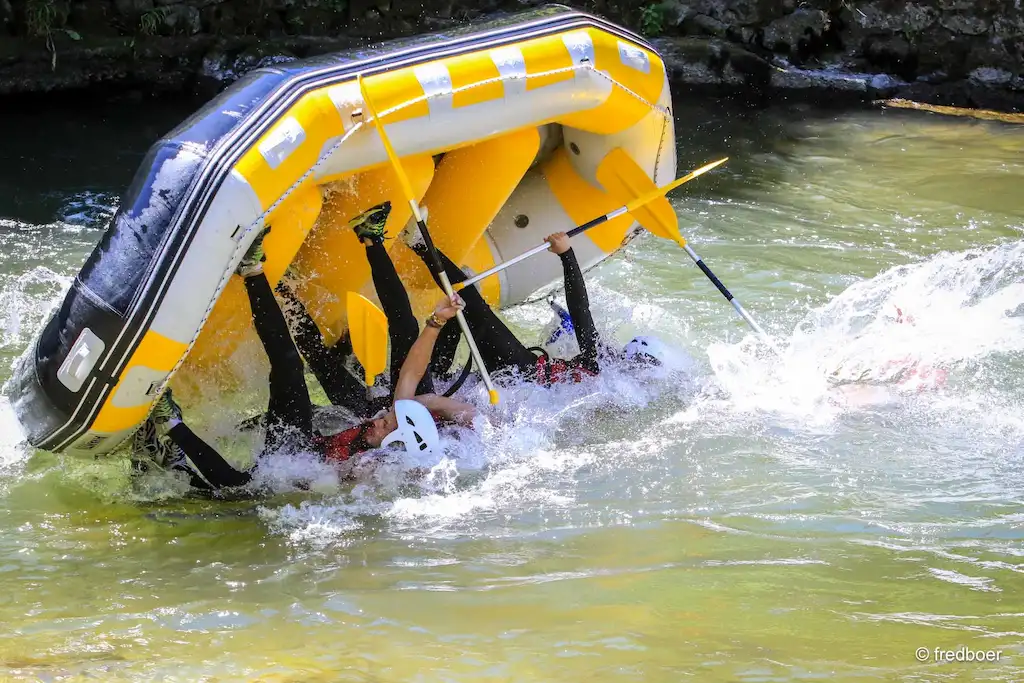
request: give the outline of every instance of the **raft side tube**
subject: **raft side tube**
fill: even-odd
[[[128,329],[129,313],[141,298],[148,279],[154,276],[164,252],[176,241],[174,226],[182,198],[208,159],[208,151],[236,129],[285,77],[281,72],[262,70],[245,76],[153,145],[145,157],[104,234],[69,291],[40,334],[19,361],[6,388],[31,445],[46,449],[52,437],[72,424],[83,423],[90,404],[116,384],[120,376],[111,361],[115,345]],[[74,364],[73,391],[61,378],[68,380],[68,372],[60,373],[73,352],[82,359]],[[90,451],[100,452],[107,435],[94,435],[87,440]],[[92,306],[79,302],[85,291]]]

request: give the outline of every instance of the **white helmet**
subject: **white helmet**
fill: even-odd
[[[663,365],[667,363],[673,354],[672,350],[657,338],[652,336],[638,336],[634,338],[625,346],[624,351],[627,358],[631,360],[641,360],[649,362],[652,360],[658,364]]]
[[[427,408],[415,400],[397,400],[394,405],[398,427],[381,441],[381,447],[386,446],[397,441],[403,442],[407,453],[411,455],[429,454],[436,449],[439,443],[439,437],[437,428],[432,416]]]

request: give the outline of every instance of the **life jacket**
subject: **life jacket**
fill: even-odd
[[[358,453],[372,448],[365,440],[365,434],[371,423],[364,422],[333,435],[325,437],[321,436],[316,439],[316,445],[327,462],[341,463],[347,460]]]
[[[578,383],[589,377],[593,377],[597,374],[575,362],[557,358],[551,358],[547,352],[538,347],[532,347],[530,351],[540,351],[540,355],[538,355],[535,368],[535,382],[546,386],[557,383]]]

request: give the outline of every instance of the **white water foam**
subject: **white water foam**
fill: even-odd
[[[27,459],[30,452],[21,427],[6,396],[0,396],[0,473],[5,473],[11,468]]]
[[[32,338],[62,299],[73,280],[42,266],[38,266],[17,277],[0,276],[0,354],[4,355],[7,368],[13,367],[21,353],[30,346]],[[26,442],[24,433],[7,396],[6,381],[0,392],[0,472],[25,461],[33,451]]]
[[[394,532],[413,531],[437,536],[474,535],[482,519],[516,514],[527,509],[564,509],[575,505],[576,476],[581,469],[612,461],[630,448],[638,414],[654,402],[667,401],[675,405],[691,396],[694,383],[662,369],[647,370],[639,378],[634,371],[611,366],[598,377],[579,383],[545,388],[525,383],[501,389],[501,404],[490,408],[483,388],[475,385],[458,396],[475,404],[480,412],[472,429],[442,430],[443,455],[433,457],[411,456],[400,450],[365,454],[351,472],[359,482],[354,488],[326,494],[322,500],[275,508],[266,504],[260,511],[272,529],[297,543],[328,544],[361,526],[361,517],[386,518]],[[278,491],[301,478],[314,465],[302,456],[275,457],[272,466],[260,464],[259,484]]]
[[[984,373],[986,362],[997,356],[1002,362],[1020,355],[1024,347],[1024,244],[1014,243],[989,248],[940,254],[923,262],[895,267],[873,278],[855,283],[822,307],[810,311],[787,340],[780,343],[781,358],[751,335],[736,344],[713,343],[707,350],[717,379],[735,410],[789,414],[812,420],[829,420],[849,409],[893,405],[921,392],[944,397],[943,375],[947,375],[953,388],[971,374]]]
[[[62,275],[42,266],[38,266],[16,277],[4,278],[0,294],[0,352],[15,354],[27,347],[55,306],[58,305],[71,284],[72,278]]]

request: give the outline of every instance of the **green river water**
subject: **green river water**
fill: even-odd
[[[600,327],[626,340],[634,330],[657,333],[697,359],[694,381],[610,374],[593,384],[521,396],[489,436],[420,484],[403,477],[402,463],[384,468],[353,487],[320,475],[310,492],[291,485],[301,461],[267,473],[265,492],[253,500],[207,501],[138,489],[118,463],[69,461],[25,447],[6,397],[0,413],[0,680],[29,681],[559,681],[1024,680],[1024,162],[1024,127],[893,110],[841,112],[789,106],[751,112],[710,101],[676,104],[680,172],[728,154],[729,164],[674,193],[683,234],[779,345],[777,354],[754,342],[743,323],[679,248],[647,236],[587,275]],[[91,249],[147,146],[193,107],[135,105],[0,113],[0,381],[26,346]],[[910,389],[889,361],[910,358],[949,374],[943,388]],[[545,304],[536,302],[507,313],[524,332],[537,337],[551,316]],[[843,403],[826,379],[833,372],[868,383]],[[936,662],[936,651],[961,648],[999,661]],[[917,324],[896,326],[887,317],[898,305]]]

